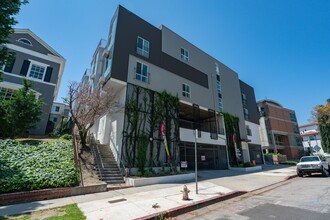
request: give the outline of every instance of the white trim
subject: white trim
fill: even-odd
[[[32,47],[33,45],[30,40],[29,40],[26,38],[20,38],[16,41],[18,42]],[[21,40],[25,40],[29,42],[29,43],[22,42]]]
[[[30,78],[22,76],[15,74],[4,72],[3,72],[4,74],[12,76],[19,78],[25,79],[28,78],[28,80],[34,81],[39,83],[43,83],[49,85],[55,86],[56,87],[57,85],[53,83],[46,82],[38,80],[34,78]]]
[[[193,104],[184,100],[180,100],[178,101],[184,104],[186,104],[192,106]]]
[[[44,82],[44,80],[47,70],[47,68],[49,65],[39,62],[29,59],[30,63],[29,68],[27,72],[26,77],[30,79],[34,79],[35,81],[39,81]],[[30,74],[31,69],[33,65],[40,66],[44,68],[42,79],[37,78],[29,76]]]

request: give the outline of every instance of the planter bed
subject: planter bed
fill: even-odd
[[[172,183],[187,181],[194,180],[195,176],[195,173],[189,173],[187,174],[172,175],[166,176],[153,177],[143,178],[130,178],[126,177],[125,180],[126,184],[129,185],[136,187],[138,186],[142,186],[155,184]]]
[[[11,204],[28,202],[44,200],[72,196],[88,194],[93,193],[103,192],[107,191],[107,184],[98,184],[100,185],[81,186],[75,187],[57,188],[28,191],[16,192],[12,193],[0,194],[0,205],[7,205]]]

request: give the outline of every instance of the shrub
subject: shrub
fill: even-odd
[[[78,176],[74,165],[72,144],[61,142],[47,143],[43,142],[34,145],[30,144],[25,144],[12,140],[0,140],[0,193],[4,193],[20,191],[33,190],[48,188],[63,187],[68,187],[77,185],[78,181]]]
[[[285,165],[290,165],[294,166],[297,165],[298,162],[294,161],[283,161],[279,163]]]
[[[68,140],[72,140],[72,135],[69,134],[65,134],[60,137],[62,139]]]
[[[163,171],[161,171],[157,174],[160,176],[165,176],[167,174]]]
[[[136,175],[136,176],[141,177],[142,177],[142,172],[140,171],[138,171]]]
[[[146,170],[148,171],[145,171],[144,175],[145,177],[149,177],[153,176],[153,174],[150,170]]]
[[[254,165],[250,162],[245,162],[244,164],[243,162],[243,167],[253,167]]]

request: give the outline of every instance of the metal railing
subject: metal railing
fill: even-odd
[[[111,150],[114,149],[116,153],[117,157],[117,160],[119,160],[119,169],[123,177],[124,175],[125,177],[126,170],[125,172],[126,168],[116,148],[114,147],[112,148],[110,147]]]

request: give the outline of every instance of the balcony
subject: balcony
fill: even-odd
[[[204,143],[215,144],[219,144],[219,141],[226,139],[220,135],[224,136],[225,132],[223,125],[222,117],[217,116],[213,110],[206,110],[202,109],[197,105],[191,105],[180,103],[179,108],[179,116],[180,138],[181,140],[190,141],[194,141],[194,138],[190,136],[196,128],[200,132],[198,133],[199,141],[203,141]]]

